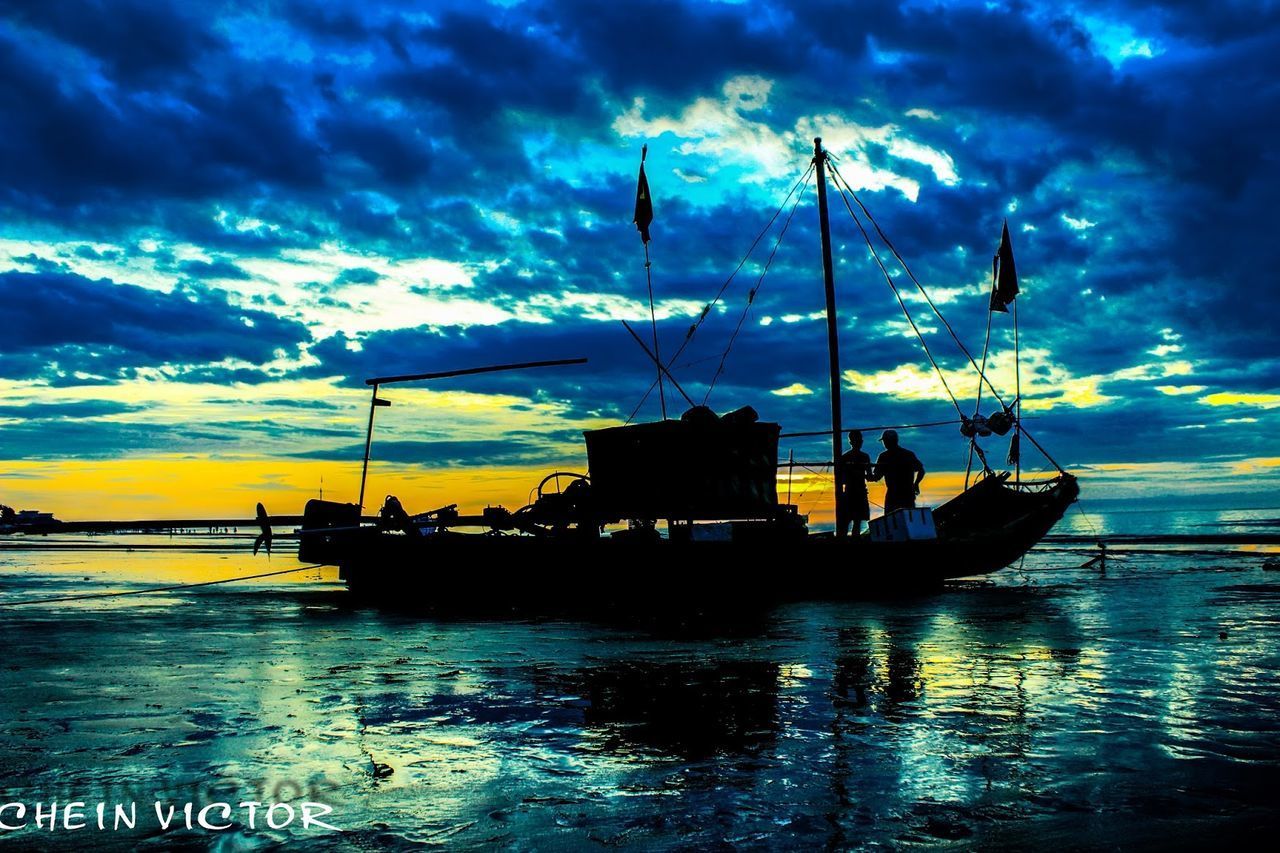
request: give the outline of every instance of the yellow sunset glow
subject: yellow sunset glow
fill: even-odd
[[[10,463],[0,482],[6,503],[51,512],[63,520],[116,520],[182,518],[251,518],[259,500],[275,515],[299,515],[306,501],[319,496],[322,486],[325,499],[355,503],[359,487],[360,461],[283,460],[164,456],[130,459],[83,461],[21,461]],[[456,502],[463,513],[501,504],[512,510],[529,501],[531,492],[545,475],[555,470],[585,470],[585,456],[569,456],[530,466],[440,467],[371,461],[366,497],[366,512],[376,512],[386,494],[395,494],[410,512],[419,512]],[[797,467],[791,480],[791,500],[815,522],[830,522],[833,514],[830,471],[812,473]],[[963,490],[963,471],[930,471],[922,487],[921,506],[936,506]],[[778,498],[785,503],[789,492],[786,468],[778,470]],[[874,511],[883,500],[883,484],[868,484]]]
[[[52,512],[64,520],[193,518],[252,518],[255,504],[261,500],[272,514],[299,515],[306,501],[319,496],[322,483],[326,499],[355,503],[359,489],[360,459],[342,463],[313,460],[217,459],[185,457],[151,457],[137,459],[53,462],[23,461],[9,463],[0,483],[6,503]],[[555,463],[536,467],[436,468],[371,462],[365,510],[374,513],[386,494],[396,494],[411,513],[457,502],[461,511],[476,510],[499,502],[513,509],[523,504],[542,476],[556,468]],[[573,460],[564,460],[560,467],[575,467]]]
[[[1271,469],[1280,468],[1280,457],[1261,457],[1237,461],[1231,464],[1232,473],[1236,475],[1248,475],[1257,474]]]
[[[1200,398],[1198,402],[1212,406],[1234,406],[1239,405],[1256,406],[1267,409],[1280,407],[1280,394],[1268,393],[1251,393],[1219,392]]]

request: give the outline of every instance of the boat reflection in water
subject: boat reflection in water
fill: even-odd
[[[583,724],[603,741],[604,748],[632,755],[637,747],[648,748],[688,758],[707,758],[719,753],[750,752],[773,745],[781,724],[778,703],[782,668],[776,661],[728,660],[713,664],[681,662],[622,662],[581,670],[573,680],[579,683],[585,702]]]
[[[1219,783],[1250,773],[1222,754],[1201,754],[1193,765],[1180,750],[1188,714],[1153,698],[1170,686],[1167,651],[1151,645],[1121,663],[1126,651],[1099,649],[1093,625],[1060,606],[1058,596],[1031,589],[966,586],[939,598],[881,606],[796,605],[777,612],[761,633],[722,640],[663,640],[564,625],[501,627],[520,647],[501,656],[531,659],[523,665],[483,666],[447,687],[418,684],[393,700],[401,714],[365,713],[362,730],[398,733],[381,748],[414,754],[422,745],[406,727],[404,710],[425,702],[419,734],[435,743],[442,725],[468,733],[468,756],[488,755],[481,788],[469,777],[454,790],[466,818],[452,814],[453,827],[474,819],[508,840],[548,837],[618,843],[835,845],[971,839],[1001,843],[1109,843],[1114,833],[1135,832],[1135,817],[1164,809],[1172,795],[1199,820],[1264,821],[1262,794]],[[408,788],[437,784],[456,756],[427,763],[433,772],[401,780]],[[1256,776],[1277,781],[1274,742],[1254,745],[1272,760]],[[1170,778],[1201,791],[1191,802],[1165,787]],[[1158,824],[1142,830],[1175,840],[1180,828]],[[500,822],[473,809],[502,803]],[[1254,693],[1251,701],[1280,711],[1276,698]],[[1204,678],[1215,665],[1203,660],[1193,666]]]

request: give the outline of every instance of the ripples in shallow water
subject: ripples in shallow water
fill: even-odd
[[[956,584],[943,594],[905,601],[791,606],[744,624],[674,631],[580,623],[446,623],[347,608],[343,596],[324,584],[219,588],[95,605],[14,610],[0,625],[0,640],[12,651],[1,671],[0,773],[6,801],[175,797],[192,791],[242,797],[316,798],[333,804],[343,837],[307,836],[312,845],[574,847],[846,846],[931,844],[1141,847],[1224,839],[1273,825],[1272,799],[1280,778],[1279,579],[1246,560],[1206,563],[1194,556],[1144,555],[1097,572],[1054,568],[1050,556],[986,582]],[[68,578],[28,565],[6,575],[7,592],[21,583],[24,595],[64,588]],[[289,837],[287,833],[236,830],[237,843],[251,845]],[[182,839],[170,833],[140,840],[160,848]]]

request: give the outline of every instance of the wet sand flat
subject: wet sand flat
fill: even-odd
[[[1280,576],[1252,552],[1135,554],[1099,572],[1079,569],[1080,555],[1048,549],[1017,569],[910,601],[790,606],[740,624],[664,629],[571,622],[447,622],[351,607],[330,574],[316,573],[153,595],[0,609],[0,803],[85,802],[91,827],[76,831],[28,828],[0,836],[3,847],[161,849],[183,846],[253,849],[286,840],[315,848],[671,849],[887,846],[1140,849],[1218,843],[1275,828],[1274,792],[1280,789]],[[252,562],[236,544],[198,550],[0,550],[0,600],[122,589],[291,567],[287,557]],[[320,802],[342,833],[292,824],[275,830],[237,810],[229,830],[159,829],[152,809],[155,803]],[[138,803],[136,830],[110,830],[110,804]],[[93,827],[97,802],[107,803],[108,830]]]

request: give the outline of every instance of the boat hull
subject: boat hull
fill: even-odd
[[[355,598],[400,608],[444,612],[549,614],[582,610],[619,611],[707,610],[810,600],[846,600],[935,590],[948,579],[984,575],[1015,563],[1051,529],[1079,493],[1075,479],[1066,474],[1040,492],[1029,494],[995,481],[972,488],[935,511],[940,533],[938,539],[894,542],[873,541],[867,536],[837,538],[829,534],[793,535],[781,531],[774,539],[755,537],[751,542],[693,541],[632,537],[568,538],[446,532],[417,536],[365,526],[344,535],[332,545],[340,550],[340,575]]]

